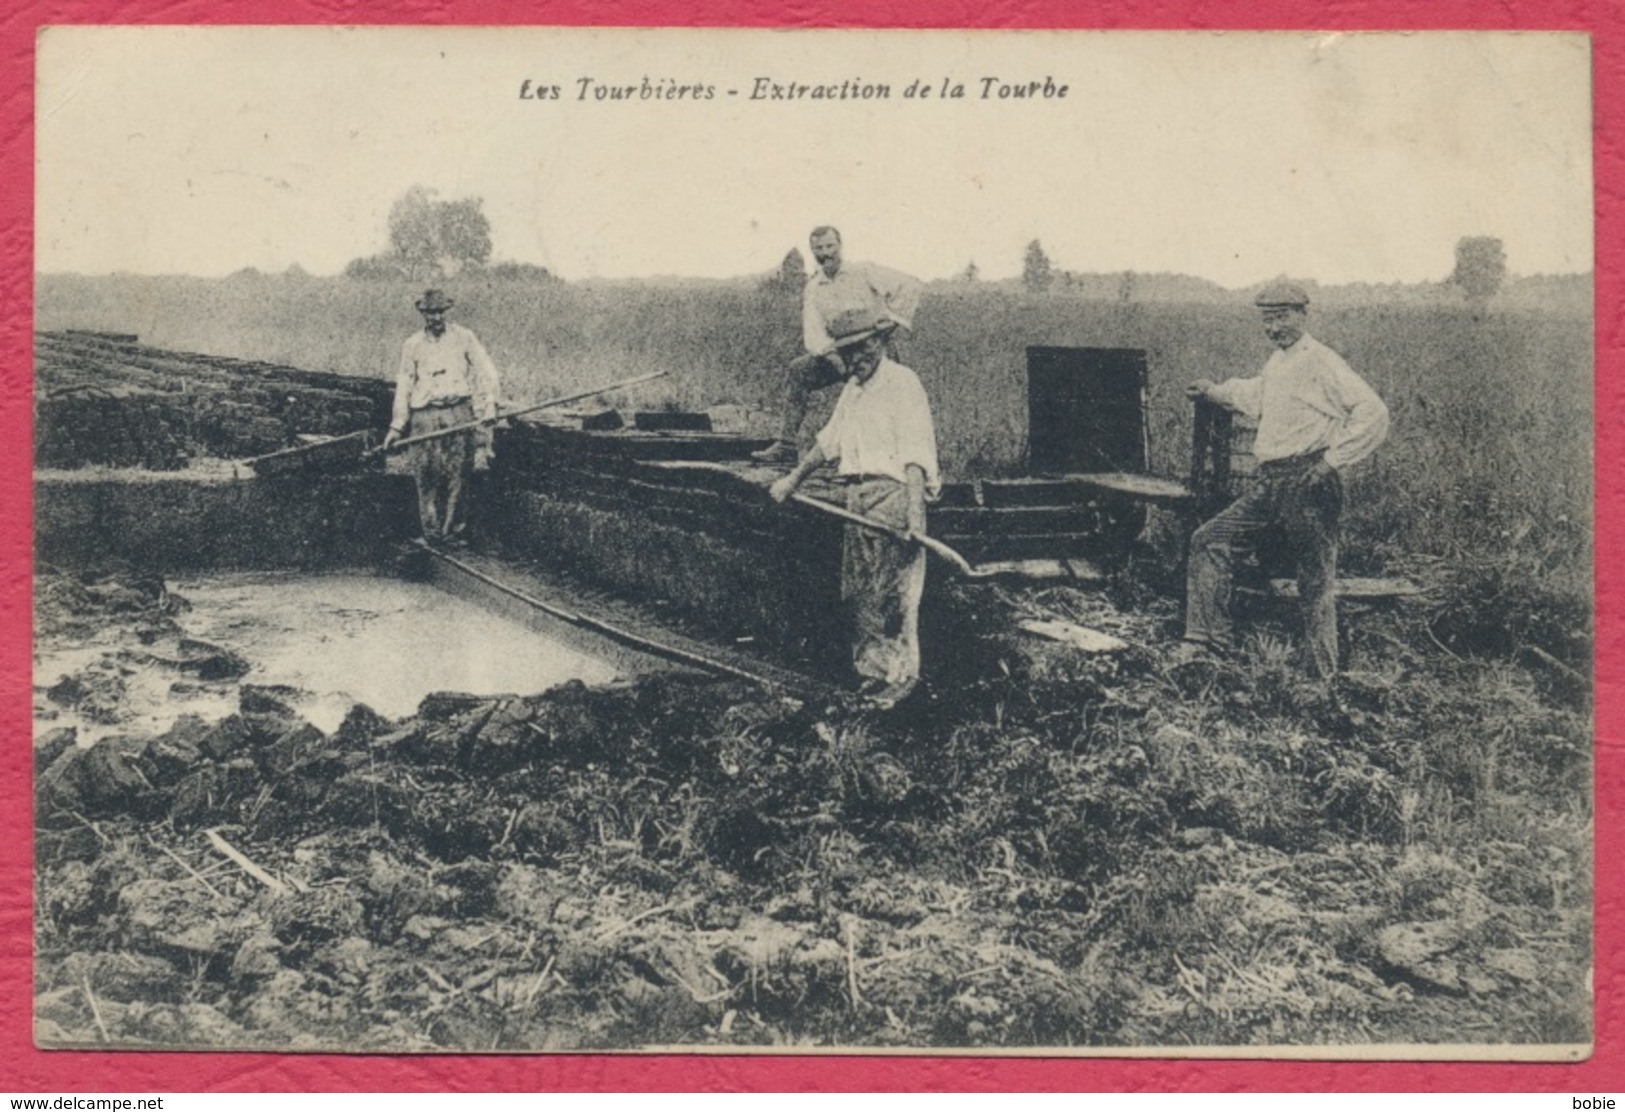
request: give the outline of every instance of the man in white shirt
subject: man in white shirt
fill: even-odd
[[[849,309],[831,318],[828,331],[848,377],[831,417],[805,458],[769,488],[773,498],[783,503],[816,468],[836,460],[839,481],[846,485],[846,508],[902,531],[925,535],[925,503],[941,490],[934,428],[926,394],[914,372],[886,357],[886,341],[896,324],[888,317],[866,309]],[[918,621],[925,576],[925,554],[922,546],[858,526],[847,526],[843,544],[842,593],[853,622],[853,665],[861,681],[860,690],[881,708],[892,707],[912,692],[921,672]]]
[[[439,289],[429,289],[415,305],[424,319],[424,329],[405,340],[400,358],[391,424],[383,445],[388,449],[399,440],[495,417],[500,384],[497,372],[486,350],[471,330],[445,320],[454,302]],[[420,523],[426,540],[459,542],[464,525],[463,494],[477,458],[489,457],[492,436],[489,427],[457,433],[409,447],[419,497]]]
[[[754,456],[760,463],[793,463],[796,458],[796,442],[809,405],[811,393],[842,381],[846,374],[832,335],[830,323],[841,314],[858,309],[885,317],[896,328],[911,331],[922,293],[921,282],[908,274],[871,263],[843,261],[840,231],[827,225],[813,229],[809,241],[817,266],[803,289],[803,337],[805,353],[786,366],[787,379],[780,433],[775,443]]]
[[[1188,565],[1185,639],[1180,656],[1188,658],[1207,648],[1225,650],[1231,641],[1230,596],[1236,557],[1267,527],[1280,526],[1297,563],[1299,596],[1309,656],[1315,672],[1324,680],[1335,674],[1339,662],[1335,597],[1338,531],[1343,499],[1342,471],[1368,456],[1386,437],[1390,420],[1386,405],[1341,357],[1306,332],[1308,293],[1298,283],[1277,280],[1256,297],[1266,337],[1277,347],[1258,375],[1216,383],[1202,378],[1188,387],[1187,395],[1221,404],[1258,422],[1253,451],[1259,465],[1252,487],[1226,509],[1197,529],[1192,538]]]

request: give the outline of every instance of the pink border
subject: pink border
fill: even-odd
[[[14,354],[0,369],[0,519],[14,523],[0,535],[0,653],[0,723],[7,741],[0,751],[0,1001],[0,1089],[48,1093],[203,1091],[877,1090],[1468,1091],[1539,1090],[1599,1093],[1624,1091],[1620,947],[1622,837],[1616,814],[1624,794],[1619,751],[1625,723],[1621,670],[1625,663],[1625,573],[1615,570],[1625,536],[1607,512],[1622,505],[1621,455],[1625,448],[1625,390],[1618,381],[1622,318],[1621,227],[1621,113],[1625,106],[1625,30],[1621,0],[1502,0],[1494,5],[1467,0],[1347,0],[1315,6],[1299,0],[1256,0],[1242,8],[1210,0],[1103,0],[1087,5],[1056,0],[991,0],[986,5],[936,0],[814,0],[785,15],[774,5],[746,0],[469,0],[465,3],[278,0],[147,2],[25,2],[0,21],[0,135],[6,146],[0,165],[0,333]],[[1598,756],[1596,1053],[1586,1064],[1557,1065],[942,1058],[678,1057],[354,1057],[294,1055],[41,1053],[31,1046],[30,864],[29,565],[33,46],[37,28],[58,23],[366,23],[873,27],[1575,30],[1594,35],[1597,231],[1597,711]]]

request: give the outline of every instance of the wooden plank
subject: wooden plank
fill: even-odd
[[[1046,476],[990,480],[983,480],[980,485],[984,504],[990,507],[1025,506],[1058,506],[1094,504],[1113,497],[1098,485],[1080,481],[1075,477]]]
[[[1103,582],[1106,576],[1098,567],[1086,560],[1075,558],[1036,558],[1032,559],[987,561],[978,563],[978,571],[987,575],[1033,580],[1059,580],[1079,582]]]
[[[633,424],[636,430],[648,432],[682,432],[709,434],[713,432],[710,414],[702,412],[672,411],[634,411]]]
[[[1401,578],[1339,577],[1336,586],[1336,594],[1339,598],[1362,599],[1378,599],[1416,597],[1424,593],[1423,588],[1411,581]],[[1296,599],[1299,594],[1296,582],[1289,579],[1271,579],[1270,592],[1274,598]]]
[[[1086,652],[1095,654],[1122,652],[1129,647],[1128,642],[1108,634],[1078,624],[1060,620],[1042,620],[1032,619],[1019,622],[1019,628],[1047,639],[1072,646]]]
[[[1067,477],[1077,482],[1152,503],[1181,504],[1194,498],[1194,494],[1185,484],[1151,475],[1122,472],[1080,475]]]
[[[281,894],[286,892],[290,886],[263,869],[229,843],[214,829],[207,829],[202,832],[215,850],[230,860],[246,873],[264,885],[274,893]],[[299,890],[303,890],[303,886],[299,885]]]

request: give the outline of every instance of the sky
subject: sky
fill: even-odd
[[[564,278],[729,277],[774,269],[819,224],[839,226],[850,258],[873,259],[929,279],[952,277],[974,261],[985,279],[1019,275],[1025,246],[1037,238],[1056,267],[1085,272],[1178,272],[1237,288],[1284,274],[1326,283],[1431,281],[1447,277],[1461,236],[1500,236],[1514,274],[1585,272],[1592,267],[1590,44],[1584,35],[1520,33],[901,32],[459,28],[51,27],[40,37],[36,107],[36,266],[41,272],[227,274],[247,267],[328,274],[386,247],[389,205],[414,185],[447,199],[482,198],[496,258],[544,265]],[[812,98],[809,91],[843,87],[888,85],[890,97]]]

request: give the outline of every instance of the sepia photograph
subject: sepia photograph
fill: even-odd
[[[33,1035],[40,1049],[434,1053],[942,1054],[1584,1061],[1593,1047],[1593,45],[1586,34],[51,26],[37,38],[32,431]]]

